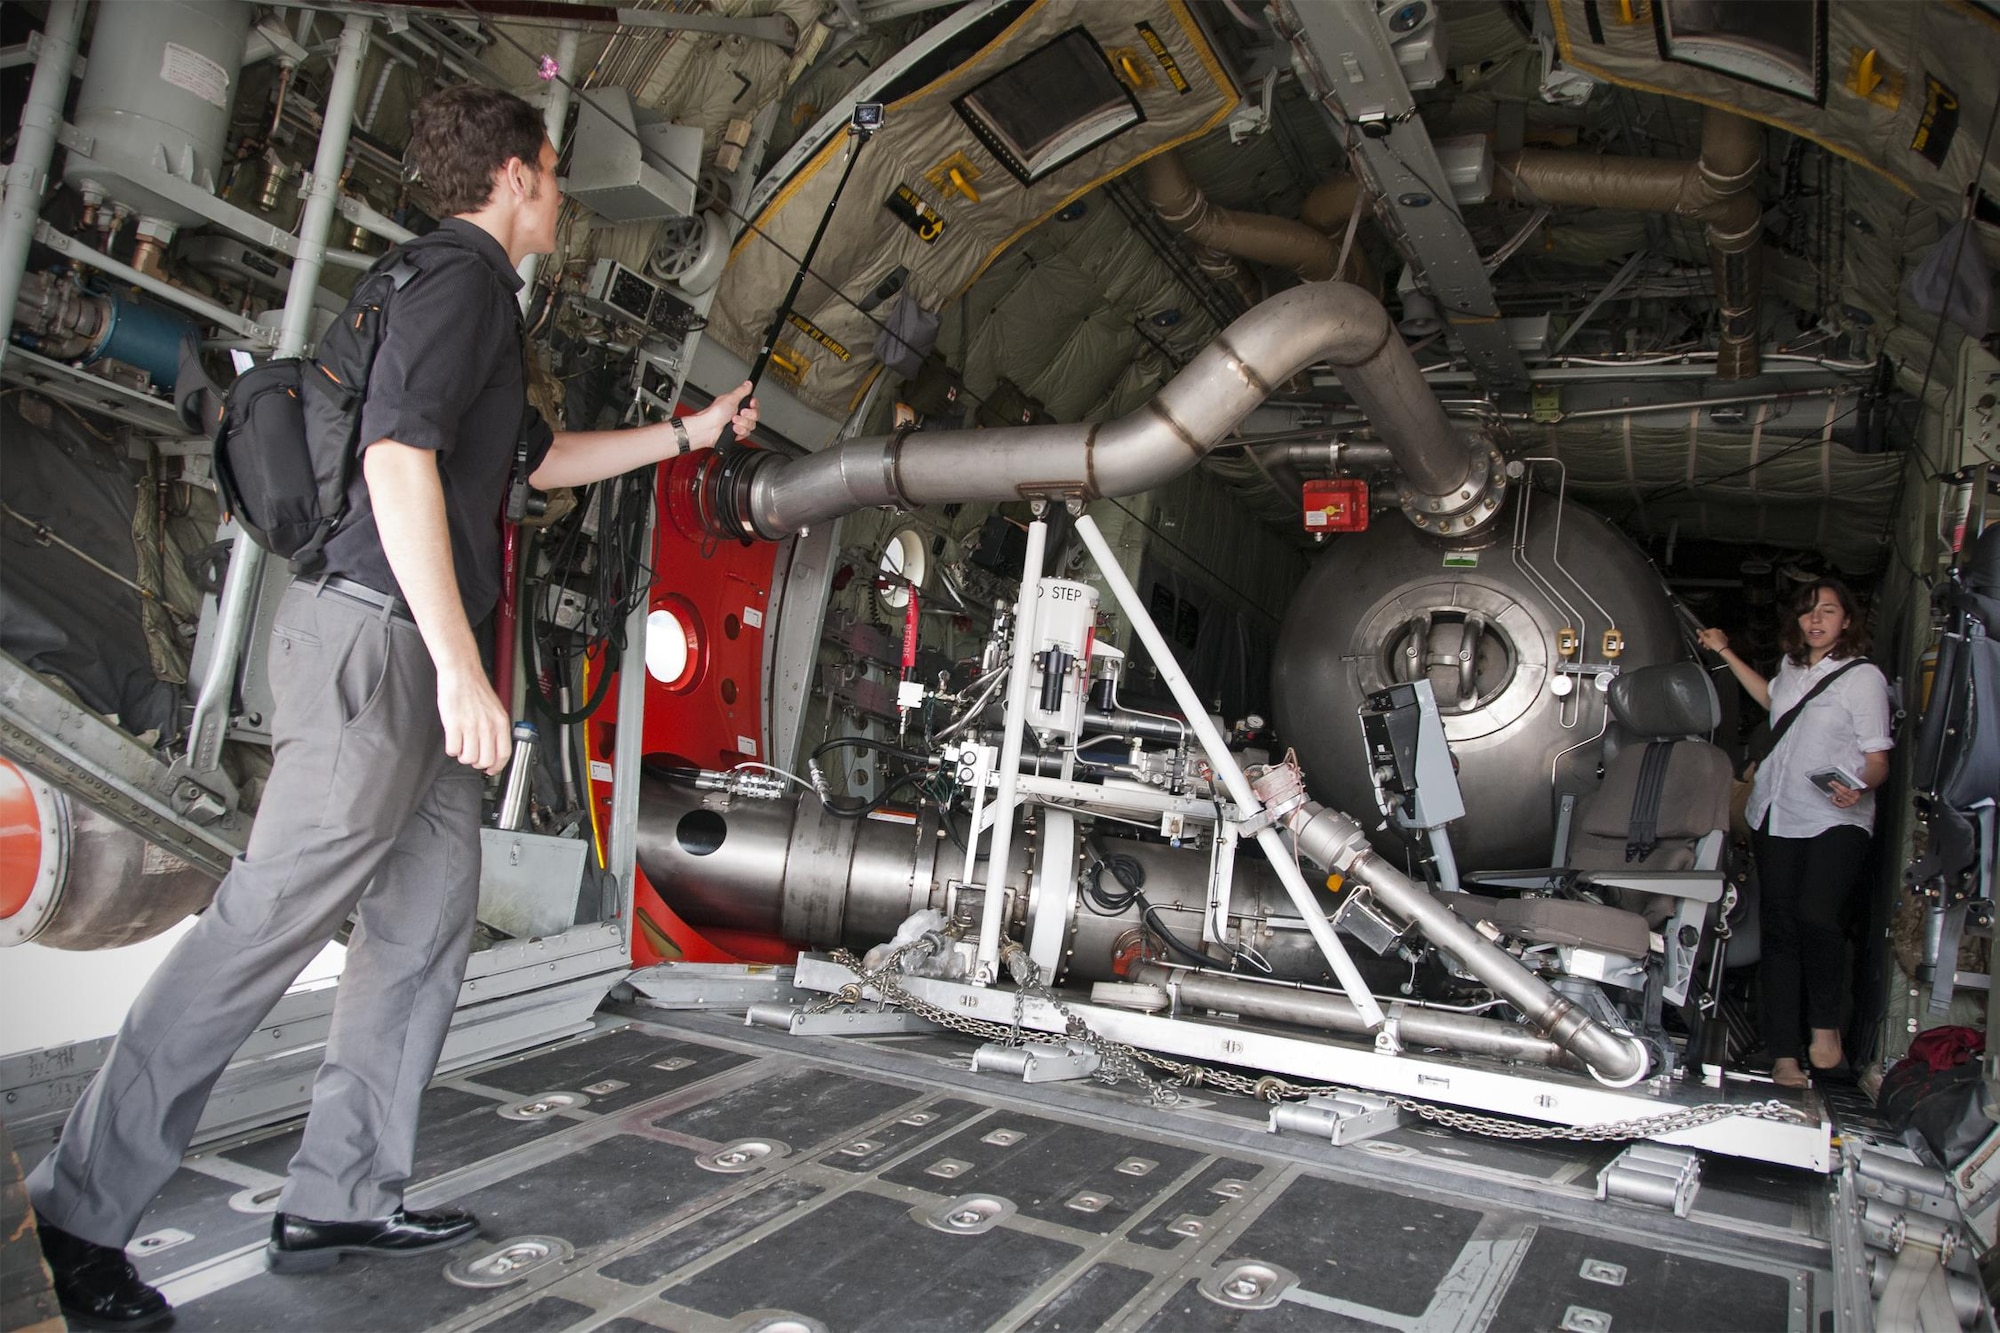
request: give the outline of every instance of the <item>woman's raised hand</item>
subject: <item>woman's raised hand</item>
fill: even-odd
[[[1728,635],[1723,631],[1713,627],[1701,629],[1697,637],[1699,645],[1706,650],[1720,654],[1728,648]]]

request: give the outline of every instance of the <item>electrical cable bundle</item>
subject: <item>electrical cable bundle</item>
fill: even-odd
[[[647,542],[647,520],[654,497],[654,468],[650,466],[595,484],[544,549],[551,566],[532,605],[533,631],[547,642],[548,661],[564,680],[575,679],[575,664],[587,658],[600,664],[590,697],[574,712],[550,714],[556,725],[570,725],[587,719],[602,705],[612,675],[626,648],[626,622],[649,593],[653,576]],[[575,630],[559,630],[555,617],[562,591],[578,591],[584,602],[580,622]],[[581,589],[565,582],[564,576],[583,565],[586,545],[594,540],[584,529],[594,506],[597,511],[595,555]]]
[[[1084,899],[1091,910],[1102,916],[1120,916],[1136,904],[1146,925],[1161,938],[1171,951],[1198,965],[1207,965],[1214,961],[1178,938],[1165,924],[1143,893],[1146,874],[1143,866],[1136,859],[1121,853],[1105,853],[1094,839],[1087,845],[1093,857],[1085,882]],[[1102,884],[1102,874],[1108,869],[1121,891],[1108,890]]]

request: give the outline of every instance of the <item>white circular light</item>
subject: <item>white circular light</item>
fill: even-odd
[[[878,567],[885,574],[899,581],[891,584],[882,594],[887,605],[900,608],[908,604],[909,586],[922,586],[926,575],[928,554],[921,534],[911,529],[903,529],[893,535],[883,550]]]
[[[684,675],[688,664],[689,646],[687,630],[681,619],[671,610],[663,608],[652,610],[647,619],[646,666],[649,675],[663,684],[672,684]]]

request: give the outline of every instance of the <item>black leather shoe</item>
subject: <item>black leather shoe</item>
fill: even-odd
[[[279,1213],[274,1216],[271,1240],[266,1248],[268,1269],[282,1274],[320,1270],[335,1265],[343,1253],[368,1254],[398,1257],[445,1249],[477,1236],[480,1224],[472,1214],[461,1210],[421,1212],[400,1209],[388,1218],[351,1222],[325,1222]]]
[[[41,1249],[53,1274],[54,1288],[62,1311],[76,1326],[116,1330],[153,1329],[171,1320],[172,1308],[158,1290],[140,1280],[123,1249],[92,1243],[49,1224],[38,1215],[36,1219]]]

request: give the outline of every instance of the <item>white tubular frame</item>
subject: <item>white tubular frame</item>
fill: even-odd
[[[1093,519],[1087,514],[1077,515],[1075,526],[1112,593],[1188,721],[1216,773],[1235,804],[1239,822],[1252,819],[1264,810],[1247,778],[1215,726]],[[1254,836],[1346,993],[1374,1031],[1385,1022],[1383,1012],[1306,883],[1297,861],[1275,829],[1266,825]],[[1018,765],[1018,744],[1014,745],[1011,765],[1003,755],[1002,783]],[[1010,696],[1009,740],[1018,742],[1018,719]]]

